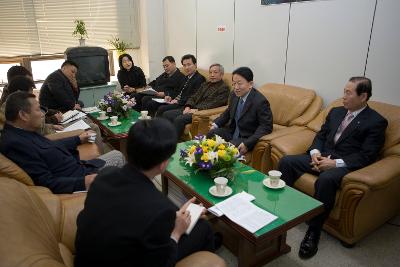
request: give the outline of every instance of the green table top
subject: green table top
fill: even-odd
[[[310,211],[320,207],[322,203],[297,190],[287,186],[281,189],[271,189],[263,185],[262,181],[267,177],[264,173],[259,172],[244,164],[239,162],[235,164],[236,171],[235,178],[227,183],[233,190],[232,195],[244,191],[248,192],[256,198],[252,203],[277,216],[278,218],[255,233],[255,236],[260,236],[301,216]],[[167,170],[177,178],[199,194],[210,203],[215,204],[227,198],[221,198],[215,197],[209,193],[209,188],[214,185],[213,179],[209,176],[207,172],[200,172],[196,173],[190,165],[185,165],[184,161],[180,159],[180,150],[186,147],[191,141],[178,144],[177,150],[171,159]]]
[[[140,113],[135,110],[130,110],[127,118],[119,117],[118,120],[121,124],[117,126],[109,126],[110,120],[109,118],[105,120],[98,120],[99,115],[99,113],[98,112],[92,113],[90,115],[95,118],[105,127],[109,130],[114,134],[117,135],[126,134],[128,133],[130,128],[133,124],[132,122],[136,122],[139,119]]]

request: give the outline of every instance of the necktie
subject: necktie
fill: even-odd
[[[354,117],[354,114],[349,112],[349,114],[348,112],[342,122],[338,128],[334,138],[335,144],[337,141],[340,137],[343,132],[347,127],[350,123]]]
[[[189,78],[188,77],[180,92],[176,98],[174,98],[178,101],[181,99],[182,93],[186,87],[188,83],[188,81],[191,79]]]
[[[233,139],[237,139],[238,138],[240,133],[238,123],[239,119],[243,109],[244,103],[243,99],[240,98],[240,99],[237,106],[235,114],[235,125],[236,123],[235,130],[233,135]]]

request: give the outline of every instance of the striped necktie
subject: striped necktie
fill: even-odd
[[[338,128],[336,133],[334,137],[334,142],[336,143],[340,137],[343,132],[347,127],[355,116],[354,115],[353,113],[348,112]]]
[[[186,87],[188,83],[189,79],[190,80],[189,76],[186,80],[186,81],[182,88],[180,92],[176,98],[174,98],[178,101],[181,99],[182,93]]]

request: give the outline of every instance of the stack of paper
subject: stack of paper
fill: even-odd
[[[61,131],[58,132],[65,132],[77,130],[81,130],[79,129],[85,130],[90,128],[90,126],[82,120],[80,120],[72,124],[67,127],[66,127]]]
[[[72,116],[70,115],[69,114],[69,119],[67,116],[65,121],[64,119],[64,115],[68,113],[64,113],[63,116],[63,122],[62,120],[61,124],[67,124],[75,120],[81,119],[86,117],[87,115],[85,113],[75,110],[74,111],[74,112]],[[70,112],[69,110],[68,112]]]
[[[221,214],[226,216],[231,220],[244,228],[250,232],[253,233],[275,220],[278,217],[254,205],[251,201],[255,199],[253,196],[245,192],[241,192],[223,201],[208,209],[212,213],[221,216]]]

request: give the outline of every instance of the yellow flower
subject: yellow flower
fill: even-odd
[[[215,140],[211,139],[207,139],[207,145],[211,148],[215,146],[216,144]]]
[[[205,153],[201,156],[201,160],[205,162],[207,162],[209,159],[208,155],[209,154]]]
[[[220,144],[218,147],[219,150],[225,150],[225,148],[226,148],[224,144]]]
[[[197,146],[192,145],[190,148],[189,153],[193,153],[195,151],[196,147]]]
[[[218,157],[221,158],[225,156],[226,155],[226,151],[224,150],[218,150],[217,154],[218,152]]]
[[[208,151],[208,147],[206,146],[201,146],[201,147],[203,151],[203,153],[207,153]]]
[[[236,147],[232,150],[234,154],[238,154],[239,152],[237,148]]]

